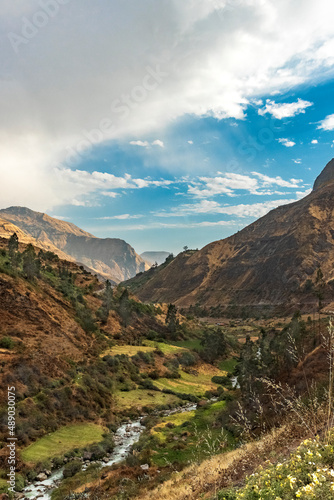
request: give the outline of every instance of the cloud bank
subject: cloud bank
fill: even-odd
[[[211,116],[217,119],[233,118],[237,120],[245,119],[248,104],[251,100],[276,91],[283,91],[299,84],[328,77],[334,62],[333,40],[334,32],[334,5],[326,0],[280,0],[206,0],[162,0],[158,3],[147,0],[122,0],[93,2],[86,0],[12,0],[2,4],[1,35],[0,157],[1,197],[3,206],[20,203],[42,211],[66,203],[77,196],[67,169],[75,169],[82,159],[89,157],[91,146],[115,139],[131,141],[162,129],[184,115]],[[299,100],[293,106],[278,106],[272,101],[266,103],[265,112],[282,117],[304,111],[309,104]],[[319,127],[331,131],[332,119],[328,117]],[[157,149],[165,145],[156,142]]]

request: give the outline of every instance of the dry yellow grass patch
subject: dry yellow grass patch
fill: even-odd
[[[289,449],[290,446],[297,446],[297,443],[290,445],[295,440],[286,427],[284,425],[282,428],[275,430],[260,440],[246,444],[242,447],[236,450],[215,456],[203,462],[199,465],[194,464],[179,473],[175,473],[170,479],[150,492],[144,492],[136,497],[136,500],[195,500],[212,498],[222,487],[222,483],[229,477],[228,482],[234,477],[239,483],[245,474],[247,469],[247,474],[254,470],[259,464],[269,458],[270,454],[280,448]]]
[[[248,445],[242,449],[236,450],[220,455],[214,457],[204,462],[199,466],[195,465],[190,466],[180,473],[173,475],[171,479],[167,481],[157,488],[152,491],[137,497],[136,500],[193,500],[197,499],[207,484],[212,484],[218,481],[221,470],[226,469],[237,459],[242,457],[246,449],[251,445]]]

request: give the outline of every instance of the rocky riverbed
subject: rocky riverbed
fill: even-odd
[[[126,423],[120,426],[117,430],[114,436],[115,447],[112,452],[99,461],[92,461],[90,453],[85,452],[80,459],[83,463],[82,470],[86,470],[89,465],[97,462],[101,468],[113,465],[122,462],[131,451],[133,445],[138,441],[141,434],[145,429],[141,422],[143,417],[137,420]],[[53,472],[45,470],[37,476],[37,480],[25,487],[22,493],[17,495],[16,499],[25,500],[50,500],[52,491],[58,487],[63,478],[63,467]],[[184,406],[163,412],[164,417],[170,415],[177,413],[182,413],[195,410],[197,405],[191,403]]]

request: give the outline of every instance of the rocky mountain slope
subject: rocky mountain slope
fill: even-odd
[[[129,244],[122,240],[114,238],[101,239],[94,236],[71,223],[53,218],[43,213],[36,212],[24,207],[12,207],[0,210],[0,229],[3,237],[10,237],[9,227],[4,225],[1,220],[4,220],[13,224],[19,228],[19,239],[23,242],[32,242],[35,246],[55,252],[62,258],[82,263],[96,273],[116,282],[131,278],[139,272],[147,270],[149,266],[135,251]],[[27,239],[33,238],[29,241]]]
[[[315,283],[319,265],[327,285],[334,277],[334,160],[332,160],[316,180],[312,193],[299,201],[277,208],[231,237],[211,243],[197,252],[183,252],[167,265],[161,266],[131,280],[127,284],[137,295],[143,301],[173,302],[180,306],[186,307],[197,303],[207,306],[227,305],[278,306],[289,303],[316,302],[315,293],[305,294],[305,283],[310,280]],[[312,283],[308,288],[312,290]]]

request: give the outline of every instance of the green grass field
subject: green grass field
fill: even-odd
[[[230,373],[233,373],[233,371],[237,363],[237,360],[233,358],[231,358],[221,362],[219,365],[220,370]]]
[[[176,392],[185,393],[192,395],[199,396],[204,396],[205,392],[211,390],[216,389],[217,385],[211,382],[212,375],[208,374],[208,375],[203,374],[193,375],[180,370],[181,378],[179,379],[175,379],[161,378],[154,382],[155,385],[162,390],[163,389],[170,389]]]
[[[198,350],[202,350],[203,348],[203,346],[201,344],[201,339],[194,339],[190,340],[187,340],[171,342],[169,343],[174,346],[186,348],[190,350],[196,349]]]
[[[143,345],[149,346],[153,348],[157,348],[161,350],[164,354],[176,354],[185,350],[185,348],[180,346],[169,344],[167,344],[163,342],[157,342],[153,341],[145,340]]]
[[[146,346],[119,345],[121,346],[115,346],[103,352],[100,356],[102,357],[108,355],[114,356],[119,355],[127,355],[131,357],[132,356],[136,355],[139,351],[146,352],[152,352],[156,349],[154,347],[145,345]]]
[[[151,434],[154,439],[154,443],[150,443],[154,452],[152,459],[156,465],[161,466],[171,463],[177,463],[186,464],[195,460],[201,460],[206,457],[223,452],[233,444],[233,439],[231,435],[220,428],[213,428],[212,425],[217,416],[225,407],[226,402],[216,402],[207,407],[186,413],[186,412],[165,417],[156,426],[151,429]],[[166,424],[173,424],[172,428]]]
[[[180,403],[181,401],[178,397],[168,394],[164,394],[160,392],[148,390],[141,389],[137,389],[126,392],[118,391],[116,393],[116,405],[118,410],[127,409],[133,407],[140,408],[144,406],[155,406],[160,405]]]
[[[45,436],[21,451],[21,457],[25,462],[34,463],[47,460],[63,454],[76,448],[80,448],[85,446],[103,440],[102,436],[105,432],[105,429],[101,426],[89,423],[90,424],[80,424],[67,426]]]

